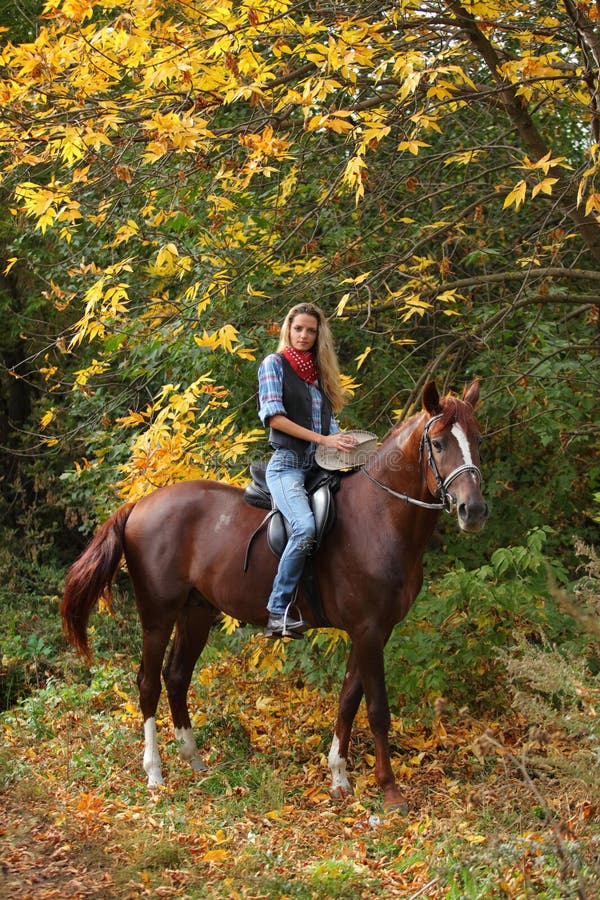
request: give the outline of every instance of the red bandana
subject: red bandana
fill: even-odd
[[[298,376],[306,382],[313,384],[318,380],[318,372],[316,368],[313,354],[311,350],[304,351],[298,350],[290,346],[285,348],[282,354],[287,359]]]

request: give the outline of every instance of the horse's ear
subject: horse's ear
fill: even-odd
[[[463,391],[463,400],[474,408],[475,408],[478,402],[479,398],[479,381],[475,379],[469,387],[465,387]]]
[[[424,388],[422,396],[423,407],[432,415],[437,415],[441,412],[440,399],[438,391],[434,381],[430,381]]]

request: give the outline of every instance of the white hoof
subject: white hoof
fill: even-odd
[[[150,791],[157,791],[164,787],[164,781],[161,773],[156,774],[154,773],[148,776],[148,781],[147,786]]]
[[[199,755],[196,742],[191,728],[180,729],[178,727],[175,731],[175,736],[178,746],[179,754],[181,759],[189,763],[193,771],[198,772],[204,772],[208,770]]]
[[[330,793],[331,797],[335,800],[344,800],[355,795],[352,786],[348,780],[344,786],[340,785],[334,786],[333,783],[330,789]]]

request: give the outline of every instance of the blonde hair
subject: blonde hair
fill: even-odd
[[[277,350],[280,352],[292,344],[290,335],[292,323],[295,317],[302,314],[314,317],[318,323],[317,337],[313,350],[321,388],[329,400],[334,411],[341,410],[347,399],[347,395],[342,386],[338,361],[334,348],[332,335],[324,312],[317,305],[310,303],[300,303],[291,308],[288,312],[282,325],[279,343]]]

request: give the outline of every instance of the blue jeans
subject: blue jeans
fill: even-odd
[[[274,502],[289,524],[289,539],[280,560],[267,606],[268,611],[281,616],[292,601],[303,570],[305,559],[314,547],[315,537],[315,522],[309,503],[305,487],[305,481],[313,460],[300,458],[292,451],[282,448],[274,451],[266,470],[266,480]]]

